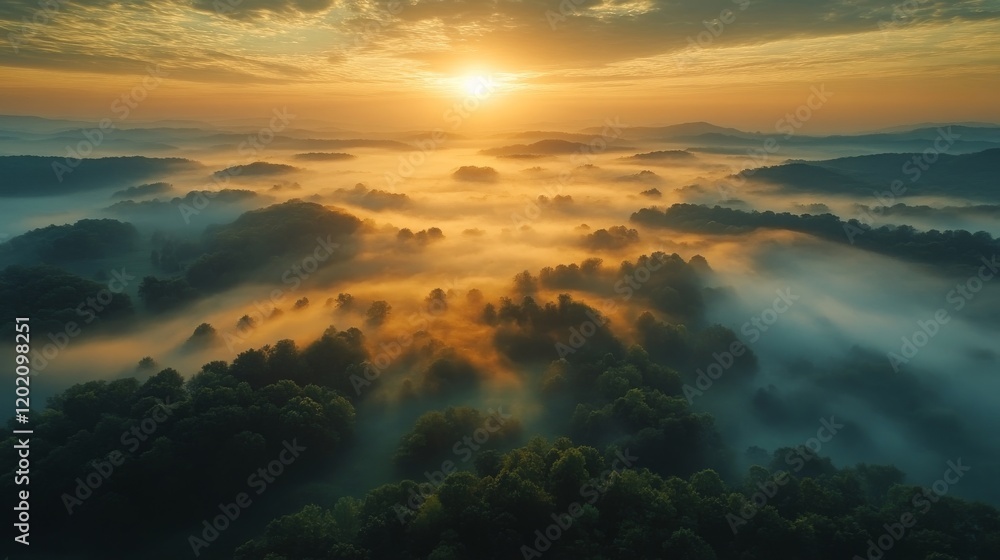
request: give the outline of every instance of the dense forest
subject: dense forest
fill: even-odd
[[[866,250],[920,263],[946,266],[958,270],[963,268],[978,269],[981,258],[992,256],[1000,247],[1000,243],[987,232],[972,233],[964,230],[931,231],[921,232],[909,225],[872,227],[867,223],[854,219],[844,221],[830,213],[818,215],[747,211],[716,206],[712,207],[689,204],[676,204],[662,211],[654,208],[642,209],[632,215],[632,222],[684,231],[711,234],[739,235],[758,229],[780,229],[808,234],[831,242],[851,244]]]
[[[576,165],[583,188],[500,192],[515,173],[519,158],[543,161],[587,143],[498,139],[486,156],[441,170],[439,187],[459,189],[443,206],[478,203],[490,219],[433,214],[437,193],[379,189],[361,175],[310,193],[308,166],[362,159],[310,152],[290,165],[260,161],[210,167],[239,185],[208,191],[178,177],[145,177],[144,165],[188,166],[186,160],[94,159],[73,174],[82,181],[105,164],[134,168],[136,177],[93,194],[91,212],[120,219],[78,218],[62,225],[24,227],[0,244],[0,314],[10,332],[13,317],[31,317],[31,470],[32,552],[43,558],[302,560],[668,559],[715,560],[851,559],[980,560],[1000,558],[1000,497],[994,480],[1000,458],[990,433],[995,365],[996,297],[986,289],[1000,243],[989,227],[996,205],[926,206],[919,199],[880,208],[831,200],[781,200],[779,207],[810,213],[772,212],[756,190],[707,206],[705,185],[669,189],[668,168],[713,158],[707,151],[615,147],[602,165]],[[852,191],[887,173],[875,158],[847,181],[837,160],[764,169],[756,178],[825,179],[813,187]],[[377,148],[380,141],[328,140],[326,148],[289,138],[277,142],[296,149]],[[0,462],[19,462],[20,433],[0,441]],[[0,493],[16,495],[23,474],[0,473]],[[880,220],[842,219],[830,209],[847,207]],[[37,167],[46,161],[30,159],[0,160],[0,165]],[[952,166],[996,155],[948,159]],[[672,205],[641,208],[656,197]],[[603,179],[607,191],[587,192]]]
[[[39,519],[62,536],[40,547],[65,552],[114,526],[120,535],[101,554],[129,558],[155,541],[180,556],[185,547],[197,557],[272,560],[310,559],[659,558],[718,559],[878,558],[885,554],[930,560],[994,558],[1000,551],[1000,511],[947,496],[948,488],[965,474],[961,459],[942,466],[943,478],[926,489],[906,484],[904,473],[892,466],[859,465],[838,468],[822,455],[816,438],[792,448],[747,451],[755,464],[747,470],[737,467],[736,452],[721,439],[710,415],[692,410],[685,390],[693,354],[704,359],[737,340],[727,328],[713,326],[694,332],[644,316],[639,322],[648,330],[673,333],[671,342],[628,346],[601,325],[583,351],[552,359],[553,332],[595,316],[596,310],[567,296],[540,306],[531,296],[483,305],[480,321],[494,329],[496,348],[518,364],[548,363],[541,374],[524,378],[542,397],[546,419],[559,436],[528,438],[519,419],[508,412],[459,406],[424,413],[400,440],[392,462],[397,481],[337,499],[321,500],[270,522],[263,533],[241,544],[220,536],[237,517],[288,468],[298,481],[320,480],[363,443],[357,434],[379,409],[363,406],[383,379],[373,374],[363,331],[331,329],[302,349],[289,339],[240,353],[232,362],[211,361],[188,379],[169,367],[141,382],[134,378],[80,383],[57,395],[37,417],[33,439],[33,493]],[[475,367],[439,348],[424,334],[399,361],[414,364],[418,374],[400,395],[407,400],[435,398],[443,387],[463,394],[477,384]],[[578,267],[562,267],[560,275],[598,274],[601,264],[591,260]],[[663,256],[674,271],[663,270],[681,281],[689,264]],[[13,461],[14,440],[0,445],[0,459]],[[751,375],[757,364],[749,351],[738,366]],[[278,471],[261,470],[247,478],[248,465],[279,465]],[[520,274],[514,284],[530,287],[530,275]],[[6,474],[0,484],[12,492],[13,474]],[[543,282],[554,282],[554,269],[542,272]],[[832,438],[839,428],[835,420],[826,424]],[[448,298],[440,289],[428,297]]]
[[[1000,0],[142,0],[2,0],[0,21],[0,357],[7,379],[0,400],[0,491],[9,531],[0,560],[1000,560],[1000,34]]]

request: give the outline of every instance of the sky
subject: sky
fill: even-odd
[[[880,0],[601,0],[390,0],[169,0],[120,3],[103,0],[5,0],[0,8],[0,113],[92,119],[108,117],[116,100],[132,97],[130,120],[193,119],[207,121],[265,118],[276,108],[286,107],[300,117],[299,123],[316,122],[335,127],[396,130],[446,127],[446,112],[475,94],[475,82],[490,83],[490,95],[478,101],[476,115],[463,122],[466,129],[500,130],[529,127],[584,127],[615,116],[632,126],[700,121],[767,132],[778,118],[806,102],[812,88],[825,86],[836,98],[809,123],[814,133],[861,131],[892,125],[923,122],[1000,121],[1000,0],[912,0],[896,3]],[[151,89],[149,72],[159,76]]]

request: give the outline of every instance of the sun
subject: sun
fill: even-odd
[[[461,83],[463,92],[467,95],[481,97],[488,94],[493,91],[494,85],[492,79],[488,76],[480,74],[471,74],[462,79]]]

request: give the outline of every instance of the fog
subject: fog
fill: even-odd
[[[140,178],[108,175],[102,185],[73,184],[75,171],[55,188],[29,194],[4,192],[0,212],[8,241],[37,228],[105,217],[133,224],[139,234],[132,248],[93,258],[67,258],[50,264],[104,285],[115,270],[133,277],[124,287],[135,312],[124,324],[87,325],[36,372],[35,398],[42,399],[83,381],[150,375],[169,366],[188,378],[213,359],[231,361],[241,352],[289,338],[303,349],[332,326],[341,331],[357,326],[372,357],[390,350],[389,362],[358,408],[357,444],[325,480],[290,493],[276,509],[288,512],[315,496],[358,495],[395,477],[387,459],[419,414],[451,405],[506,407],[530,435],[556,433],[537,389],[548,362],[561,358],[555,345],[547,359],[521,363],[497,349],[496,328],[482,321],[484,305],[530,294],[541,306],[565,293],[599,310],[607,299],[618,305],[607,313],[610,331],[625,344],[637,342],[636,320],[646,311],[671,323],[677,318],[651,304],[642,284],[628,298],[617,288],[619,264],[658,252],[705,258],[711,270],[700,277],[706,300],[701,314],[686,318],[692,331],[717,323],[732,330],[758,357],[755,373],[728,371],[690,402],[696,411],[712,412],[727,444],[743,467],[754,463],[751,446],[771,451],[804,444],[830,416],[845,426],[820,452],[840,467],[857,463],[896,464],[914,485],[936,480],[947,460],[962,457],[973,469],[954,493],[1000,505],[1000,424],[993,401],[999,389],[1000,280],[988,281],[958,308],[953,290],[973,279],[982,263],[969,261],[967,271],[894,257],[840,241],[775,228],[720,234],[648,226],[630,219],[638,209],[688,203],[737,209],[858,218],[880,204],[905,204],[870,225],[910,225],[920,231],[955,229],[1000,234],[995,206],[982,198],[946,195],[915,182],[911,191],[889,202],[850,193],[826,193],[740,174],[744,170],[796,161],[816,162],[877,153],[896,140],[888,137],[806,142],[795,139],[751,167],[743,145],[759,139],[706,149],[707,138],[655,139],[626,130],[599,132],[561,131],[578,144],[565,153],[526,153],[538,138],[560,138],[558,132],[434,140],[432,135],[284,131],[254,150],[238,149],[219,127],[166,131],[155,154],[122,142],[96,148],[91,158],[130,155],[183,158],[192,164],[178,170],[154,165]],[[165,239],[196,244],[247,212],[296,198],[355,216],[362,225],[337,244],[334,258],[315,259],[322,236],[254,264],[237,283],[157,312],[145,307],[139,289],[142,278],[176,276],[150,259]],[[602,272],[583,288],[516,287],[513,277],[526,270],[536,279],[543,268],[582,263],[589,258],[603,259]],[[948,317],[907,362],[895,369],[890,357],[943,308]],[[442,355],[471,372],[441,381],[426,372]],[[10,245],[0,256],[3,265],[50,262]],[[219,336],[210,344],[194,347],[187,341],[202,322],[211,324]],[[161,181],[170,189],[123,199],[117,191]],[[378,300],[392,306],[384,321],[376,325],[365,313]],[[772,308],[775,319],[765,330],[745,326]],[[17,168],[18,147],[5,142],[3,165]],[[685,383],[695,387],[704,365],[679,371]],[[429,293],[442,289],[447,309],[429,309]],[[688,149],[679,156],[633,159],[634,154]],[[41,129],[22,133],[37,139],[59,134]],[[793,304],[775,307],[781,292],[793,294]],[[50,341],[49,333],[37,332],[36,350]],[[353,295],[353,304],[338,307],[338,294]],[[157,362],[153,369],[136,366],[147,355]],[[372,147],[356,139],[400,143]],[[304,153],[344,153],[353,156],[298,156]],[[497,156],[482,151],[514,145]],[[181,256],[180,269],[196,259]],[[890,187],[872,182],[872,192]]]

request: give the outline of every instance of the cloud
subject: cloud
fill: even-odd
[[[271,14],[298,16],[313,14],[327,10],[333,5],[332,0],[192,0],[191,5],[196,9],[236,19],[240,19]]]
[[[576,90],[590,87],[623,91],[666,80],[739,80],[744,73],[762,85],[771,81],[857,76],[856,60],[865,59],[864,73],[870,76],[904,71],[914,79],[927,79],[924,70],[955,75],[977,74],[1000,43],[1000,35],[990,28],[1000,10],[974,0],[920,2],[904,21],[893,22],[893,3],[871,0],[838,0],[831,2],[779,0],[711,0],[704,3],[657,0],[587,0],[568,12],[569,0],[484,1],[421,0],[392,3],[369,0],[207,0],[119,3],[103,0],[60,0],[60,9],[37,25],[23,25],[39,11],[35,0],[16,0],[0,5],[0,37],[16,36],[21,49],[0,48],[0,67],[17,68],[30,79],[32,70],[140,77],[153,62],[169,71],[169,79],[209,84],[322,85],[344,94],[396,93],[400,86],[419,94],[440,93],[441,79],[462,75],[477,66],[498,79],[497,84],[542,90]],[[886,25],[908,31],[883,44]],[[919,45],[935,44],[937,57],[923,57]],[[963,48],[967,36],[977,37],[977,55]],[[876,61],[867,56],[875,49],[881,54]],[[314,146],[318,150],[344,146]],[[121,83],[121,92],[133,86]]]
[[[419,0],[411,5],[405,5],[398,17],[409,24],[440,22],[446,24],[444,49],[436,50],[422,49],[405,55],[439,70],[453,63],[456,54],[474,52],[503,68],[519,60],[537,68],[572,65],[602,64],[681,51],[702,35],[702,46],[737,46],[797,37],[829,36],[880,31],[879,22],[893,24],[893,4],[877,0],[800,1],[796,0],[712,0],[705,2],[669,2],[665,0],[629,1],[584,1],[569,10],[561,0],[533,0],[510,2]],[[995,19],[1000,12],[988,9],[976,0],[952,2],[926,1],[908,12],[908,22],[941,23],[957,20]],[[600,45],[600,48],[581,48],[580,45]],[[400,36],[405,35],[404,29],[395,29]]]

